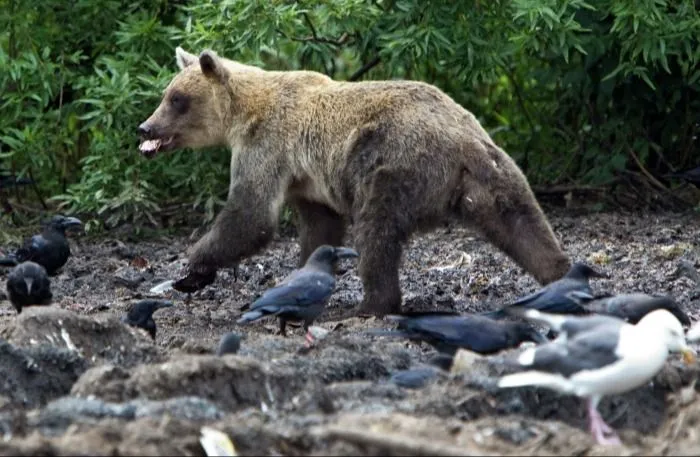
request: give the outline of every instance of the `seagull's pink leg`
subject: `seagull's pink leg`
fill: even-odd
[[[589,398],[588,403],[588,410],[590,421],[590,430],[599,445],[622,445],[621,441],[619,437],[613,429],[609,425],[605,423],[597,409],[597,403],[599,402]]]
[[[309,348],[313,346],[315,342],[315,338],[313,336],[310,331],[307,330],[307,332],[305,336],[306,341],[305,345],[308,349]]]

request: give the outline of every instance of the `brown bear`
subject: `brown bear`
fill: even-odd
[[[313,250],[321,244],[342,245],[347,225],[352,223],[355,244],[360,256],[358,268],[364,289],[360,312],[380,315],[400,312],[401,296],[398,273],[403,244],[414,233],[432,229],[454,219],[470,225],[544,285],[566,273],[571,262],[560,246],[523,173],[516,164],[490,137],[473,115],[432,84],[413,81],[340,82],[312,71],[269,71],[232,61],[206,49],[198,57],[177,47],[176,58],[180,71],[166,88],[159,107],[139,128],[142,153],[151,158],[159,151],[227,145],[231,148],[229,198],[210,230],[190,249],[187,275],[175,282],[176,290],[191,292],[213,282],[218,268],[233,266],[267,245],[276,230],[281,207],[285,201],[296,210],[301,253],[299,261],[302,265]]]

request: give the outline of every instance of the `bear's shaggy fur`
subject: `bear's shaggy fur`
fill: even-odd
[[[189,274],[178,282],[179,290],[194,290],[214,281],[217,268],[232,266],[267,245],[276,230],[280,209],[285,200],[297,210],[302,263],[319,244],[342,245],[347,225],[352,223],[364,293],[361,311],[382,315],[400,311],[401,297],[398,273],[403,244],[412,233],[432,229],[452,218],[479,229],[488,240],[544,285],[563,276],[571,262],[562,250],[527,181],[517,164],[493,141],[474,116],[433,85],[412,81],[339,82],[312,71],[267,71],[220,57],[209,49],[196,56],[177,47],[176,58],[180,71],[167,87],[156,111],[138,128],[143,138],[140,150],[149,157],[162,150],[228,145],[231,149],[230,184],[227,203],[208,232],[189,251]]]

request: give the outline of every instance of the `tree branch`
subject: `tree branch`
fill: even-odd
[[[347,81],[357,81],[365,74],[380,63],[381,63],[381,59],[378,57],[376,57],[364,65],[350,76]]]
[[[339,38],[332,38],[322,37],[318,35],[316,29],[307,13],[302,13],[305,21],[311,32],[311,36],[305,37],[298,37],[290,36],[278,29],[276,31],[292,41],[303,42],[311,42],[324,43],[336,46],[342,46],[351,42],[352,36],[346,32],[343,32]]]

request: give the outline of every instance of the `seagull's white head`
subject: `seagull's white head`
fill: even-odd
[[[665,342],[667,349],[671,352],[682,352],[685,363],[691,363],[695,361],[695,352],[687,345],[685,334],[681,323],[673,314],[664,309],[657,309],[647,314],[635,325],[650,338],[660,338]]]

